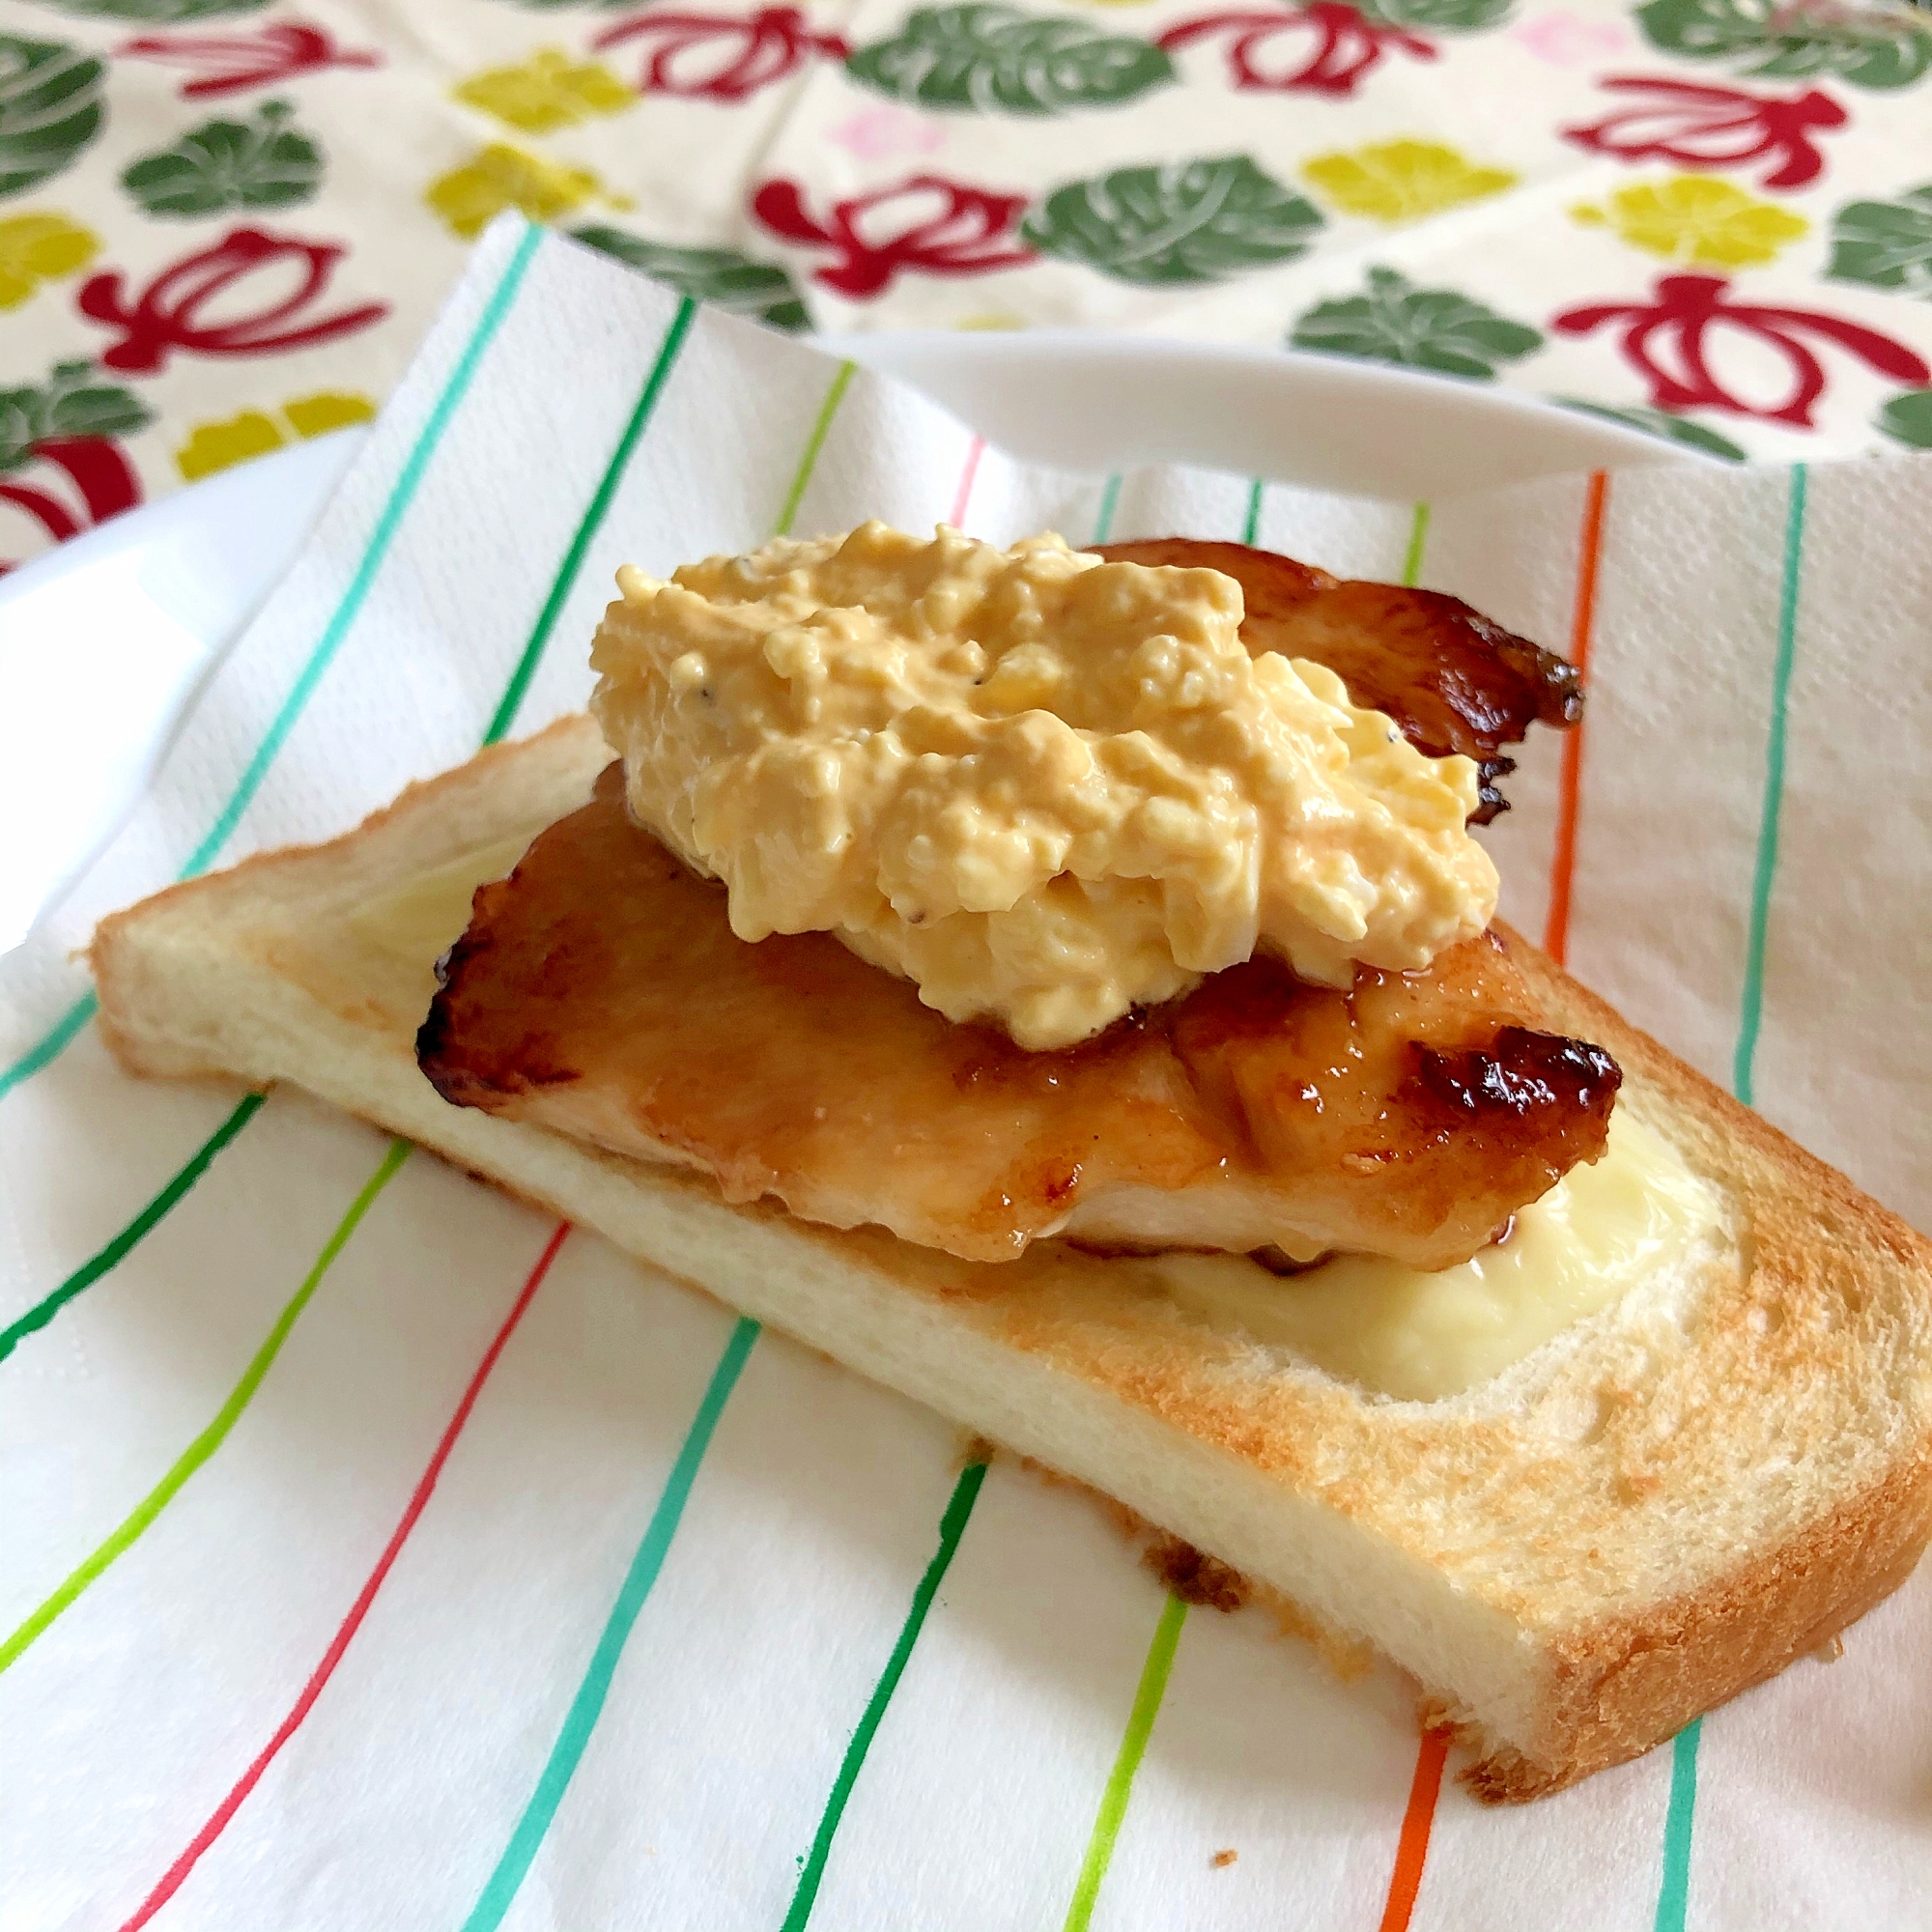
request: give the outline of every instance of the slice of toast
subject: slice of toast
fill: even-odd
[[[1903,1580],[1932,1531],[1932,1246],[1638,1032],[1521,941],[1512,942],[1555,1030],[1603,1041],[1626,1073],[1620,1102],[1722,1195],[1721,1226],[1689,1265],[1639,1286],[1489,1380],[1439,1402],[1392,1401],[1182,1313],[1149,1264],[1040,1244],[1017,1263],[969,1263],[866,1229],[836,1233],[763,1204],[730,1207],[703,1176],[610,1155],[539,1128],[447,1105],[417,1069],[412,1042],[434,991],[433,959],[461,931],[479,847],[504,871],[535,831],[583,803],[609,753],[591,722],[573,718],[424,784],[330,845],[266,855],[166,892],[101,923],[93,952],[106,1038],[132,1072],[292,1081],[587,1228],[1000,1443],[1086,1484],[1298,1605],[1316,1625],[1378,1649],[1417,1681],[1430,1718],[1453,1724],[1476,1758],[1463,1776],[1488,1800],[1530,1799],[1649,1748],[1702,1712],[1819,1646]]]

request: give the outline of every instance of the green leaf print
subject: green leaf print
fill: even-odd
[[[1932,182],[1903,193],[1895,202],[1864,201],[1850,203],[1838,212],[1833,222],[1833,253],[1826,271],[1827,277],[1932,298]]]
[[[1640,406],[1614,407],[1576,398],[1560,397],[1552,399],[1570,409],[1614,422],[1732,461],[1747,461],[1747,452],[1733,441],[1704,425],[1661,410]]]
[[[100,90],[103,63],[70,45],[0,36],[0,197],[22,191],[68,167],[99,131],[103,117]]]
[[[257,12],[270,0],[42,0],[45,4],[73,15],[108,18],[164,25],[234,14]]]
[[[1074,261],[1124,282],[1142,286],[1207,283],[1302,255],[1323,217],[1307,199],[1273,179],[1243,155],[1159,166],[1128,167],[1059,187],[1026,216],[1021,238],[1039,252]]]
[[[92,382],[93,365],[85,360],[56,364],[45,386],[0,390],[0,472],[19,466],[27,460],[36,444],[53,438],[124,436],[143,428],[153,418],[150,411],[124,387]]]
[[[890,96],[934,109],[1051,115],[1069,107],[1116,105],[1176,77],[1169,55],[1146,41],[1104,32],[1082,18],[1034,15],[1001,3],[921,9],[908,15],[896,36],[857,49],[845,63],[853,79]]]
[[[1392,27],[1451,32],[1478,32],[1503,24],[1511,12],[1515,0],[1352,0],[1357,12],[1373,22]]]
[[[1892,399],[1880,412],[1878,426],[1887,434],[1916,448],[1932,449],[1932,387],[1906,392]]]
[[[810,318],[789,273],[782,268],[758,261],[730,249],[683,247],[647,241],[611,226],[592,225],[571,230],[574,238],[673,288],[679,294],[782,330],[801,330],[810,327]]]
[[[200,216],[226,210],[280,208],[306,201],[314,195],[323,171],[323,152],[314,140],[286,125],[291,109],[279,100],[263,103],[252,122],[212,120],[187,132],[171,148],[144,156],[122,173],[122,185],[150,214],[167,217]]]
[[[1849,11],[1834,0],[1652,0],[1635,11],[1644,33],[1656,46],[1691,58],[1744,61],[1738,71],[1747,76],[1802,77],[1835,74],[1855,84],[1874,89],[1896,89],[1912,84],[1932,65],[1932,23],[1912,18],[1899,9]]]
[[[1479,303],[1451,291],[1416,289],[1391,269],[1371,269],[1367,296],[1321,302],[1295,323],[1289,343],[1295,348],[1377,360],[1463,377],[1492,379],[1499,363],[1527,355],[1543,344],[1538,330],[1507,320]]]

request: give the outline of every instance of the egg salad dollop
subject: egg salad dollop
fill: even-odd
[[[1261,950],[1314,983],[1348,986],[1357,964],[1412,971],[1489,923],[1498,892],[1494,866],[1466,831],[1479,779],[1471,759],[1422,755],[1383,714],[1352,704],[1340,678],[1321,666],[1244,646],[1241,587],[1219,571],[1102,561],[1047,533],[1003,549],[942,526],[929,541],[870,521],[850,532],[687,564],[664,582],[627,565],[593,645],[594,710],[623,765],[633,815],[693,867],[724,883],[739,938],[824,929],[868,961],[915,981],[922,999],[952,1020],[995,1022],[1032,1051],[1073,1045],[1138,1006],[1165,1001]]]

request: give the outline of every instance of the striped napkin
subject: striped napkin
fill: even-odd
[[[1075,540],[1169,532],[1257,540],[1345,573],[1438,585],[1587,662],[1588,724],[1532,749],[1493,838],[1510,916],[1676,1048],[1923,1224],[1932,1220],[1932,1015],[1923,909],[1932,901],[1932,492],[1919,463],[1581,477],[1426,505],[1337,500],[1257,480],[1168,469],[1086,477],[1011,463],[906,390],[690,304],[510,216],[491,230],[301,558],[196,705],[143,805],[56,924],[0,970],[0,1718],[11,1764],[0,1820],[0,1928],[676,1928],[676,1932],[1023,1927],[1858,1927],[1922,1922],[1932,1863],[1923,1713],[1932,1708],[1932,1584],[1918,1578],[1851,1633],[1838,1662],[1804,1662],[1644,1759],[1528,1809],[1484,1810],[1464,1797],[1392,1673],[1345,1679],[1254,1610],[1225,1616],[1173,1600],[1095,1507],[1001,1459],[984,1467],[944,1421],[299,1094],[131,1082],[102,1051],[72,948],[103,910],[256,849],[335,833],[415,779],[583,701],[587,639],[622,560],[649,568],[878,516],[917,529],[943,518],[999,542],[1050,526]]]

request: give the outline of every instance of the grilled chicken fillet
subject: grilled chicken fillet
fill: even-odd
[[[1466,1260],[1576,1163],[1601,1155],[1620,1073],[1601,1048],[1541,1031],[1501,930],[1451,947],[1421,974],[1360,970],[1348,992],[1313,986],[1260,956],[1063,1052],[1026,1052],[993,1027],[953,1024],[921,1003],[916,989],[819,931],[743,942],[729,928],[724,888],[696,876],[628,816],[621,765],[611,765],[588,807],[541,834],[508,880],[481,887],[417,1042],[421,1067],[444,1097],[638,1157],[681,1163],[712,1175],[729,1201],[776,1199],[800,1217],[842,1227],[868,1224],[972,1260],[1005,1261],[1048,1235],[1110,1248],[1262,1251],[1298,1263],[1335,1249],[1378,1253],[1428,1269]],[[1248,645],[1323,661],[1432,755],[1459,750],[1484,762],[1487,781],[1510,766],[1496,752],[1538,719],[1569,723],[1579,706],[1571,668],[1445,596],[1338,581],[1268,552],[1179,539],[1105,548],[1120,560],[1212,566],[1243,582]]]
[[[1539,1032],[1504,936],[1492,933],[1449,950],[1424,974],[1360,972],[1350,993],[1311,986],[1264,959],[1212,976],[1187,996],[1121,1022],[1065,1052],[1027,1053],[994,1028],[953,1024],[920,1003],[915,986],[861,960],[829,934],[778,935],[751,945],[730,932],[724,888],[698,878],[628,818],[617,764],[610,766],[591,805],[542,833],[509,879],[479,888],[469,928],[439,971],[442,984],[417,1040],[419,1064],[444,1097],[630,1154],[705,1170],[733,1202],[773,1196],[801,1217],[840,1226],[879,1223],[905,1238],[980,1261],[1015,1258],[1033,1238],[1060,1234],[1109,1246],[1277,1249],[1297,1260],[1335,1248],[1381,1252],[1428,1268],[1463,1260],[1578,1160],[1602,1152],[1618,1071],[1600,1049]]]

